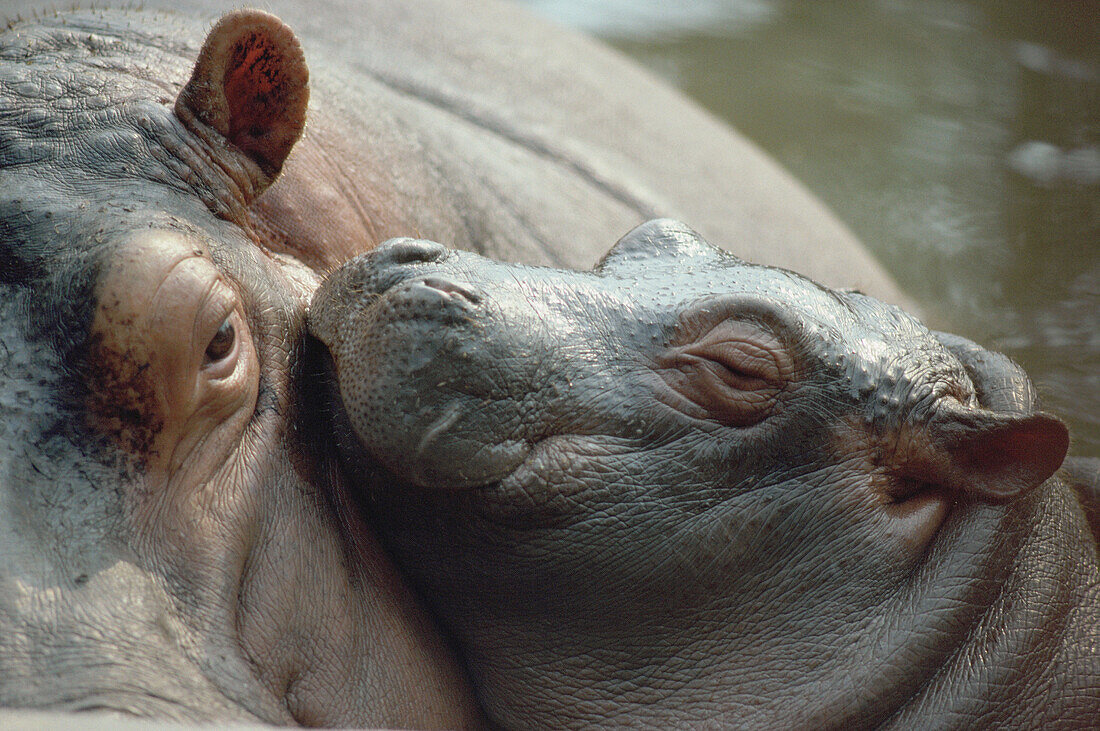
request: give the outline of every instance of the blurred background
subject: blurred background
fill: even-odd
[[[599,36],[679,88],[761,146],[833,208],[925,308],[930,321],[1009,354],[1026,368],[1038,387],[1044,406],[1068,419],[1074,435],[1072,453],[1100,457],[1100,0],[691,0],[519,0],[537,13]]]

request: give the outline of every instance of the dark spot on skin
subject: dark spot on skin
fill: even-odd
[[[148,371],[149,362],[136,359],[131,351],[120,352],[106,342],[102,333],[95,333],[89,339],[86,350],[86,383],[88,391],[88,413],[94,428],[113,438],[124,451],[143,467],[152,452],[156,437],[163,427],[163,419],[155,412],[156,392]],[[125,323],[114,323],[119,327],[125,327]]]

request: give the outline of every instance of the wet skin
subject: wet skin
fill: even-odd
[[[313,415],[305,311],[322,274],[389,237],[420,235],[510,260],[587,268],[620,232],[653,215],[681,215],[713,238],[756,260],[793,265],[837,286],[857,285],[892,302],[902,297],[888,276],[824,208],[743,139],[604,48],[489,0],[349,0],[320,3],[270,0],[304,40],[272,16],[248,12],[214,24],[226,5],[220,0],[189,0],[186,17],[175,0],[149,0],[136,7],[55,12],[55,2],[7,0],[0,14],[21,16],[0,26],[0,711],[1,726],[9,708],[107,712],[194,722],[254,721],[349,726],[476,727],[481,712],[453,652],[349,501],[354,494]]]
[[[740,726],[959,725],[1053,720],[1080,725],[1100,712],[1097,645],[1100,610],[1096,545],[1075,494],[1054,475],[1069,446],[1063,423],[1035,409],[1031,383],[1010,360],[955,336],[933,333],[905,312],[862,294],[826,289],[792,272],[749,264],[710,246],[681,224],[656,220],[628,234],[591,273],[504,265],[425,241],[397,240],[347,264],[328,278],[311,304],[310,329],[327,348],[333,430],[347,471],[359,476],[360,508],[458,644],[490,717],[506,727],[716,723]]]
[[[270,1],[304,38],[273,17],[251,11],[214,23],[226,6],[221,0],[176,1],[151,0],[136,8],[59,11],[38,0],[7,0],[0,29],[0,566],[0,708],[104,711],[193,722],[255,721],[350,726],[476,727],[481,713],[451,649],[348,501],[350,491],[310,413],[304,314],[322,273],[394,236],[424,235],[509,260],[565,266],[590,266],[613,236],[650,215],[680,213],[740,251],[770,261],[799,262],[821,277],[902,298],[891,279],[827,211],[746,141],[600,45],[544,24],[510,5],[449,0]]]

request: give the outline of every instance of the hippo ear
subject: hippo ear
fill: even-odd
[[[1069,448],[1069,433],[1064,423],[1056,417],[1040,412],[1022,415],[966,407],[959,405],[945,405],[927,427],[927,453],[918,461],[920,469],[911,471],[912,475],[936,484],[996,500],[1018,497],[1045,482],[1061,465]]]
[[[719,257],[733,257],[703,240],[694,230],[680,222],[670,219],[654,219],[640,225],[621,238],[596,266],[596,271],[607,271],[622,267],[630,268],[637,262],[648,260],[658,261],[663,260],[682,267],[685,259],[692,258],[704,260],[713,260]]]
[[[176,100],[176,113],[186,124],[197,120],[217,132],[258,164],[265,174],[272,178],[279,172],[286,157],[304,129],[308,95],[308,72],[301,47],[292,31],[275,16],[256,10],[243,10],[224,15],[210,31],[200,52],[191,77]]]

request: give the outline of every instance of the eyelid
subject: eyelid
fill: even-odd
[[[784,370],[778,354],[783,352],[783,343],[769,331],[743,321],[726,319],[718,323],[703,336],[683,349],[683,353],[711,360],[743,378],[758,380],[767,385],[780,385],[784,379]],[[754,384],[743,384],[750,388]]]
[[[796,358],[769,318],[756,316],[758,308],[746,307],[744,301],[725,300],[696,307],[681,316],[675,337],[656,360],[658,372],[670,389],[661,399],[668,405],[692,417],[732,427],[748,427],[765,420],[777,405],[779,397],[797,377]]]
[[[213,280],[196,312],[192,342],[198,359],[199,369],[210,378],[223,378],[232,374],[240,355],[240,345],[244,332],[244,319],[240,312],[238,299],[232,289],[219,277]],[[208,362],[204,355],[210,342],[227,319],[231,319],[235,332],[234,346],[229,355],[218,361]]]
[[[238,364],[242,350],[242,319],[237,312],[233,310],[222,322],[229,319],[234,329],[234,336],[232,348],[225,356],[217,360],[209,360],[205,358],[205,348],[203,354],[203,363],[200,370],[210,379],[223,379],[233,374]]]
[[[208,342],[227,317],[234,311],[236,302],[232,292],[226,284],[219,278],[213,278],[203,295],[200,303],[196,310],[193,328],[195,339],[200,341],[204,340]]]

